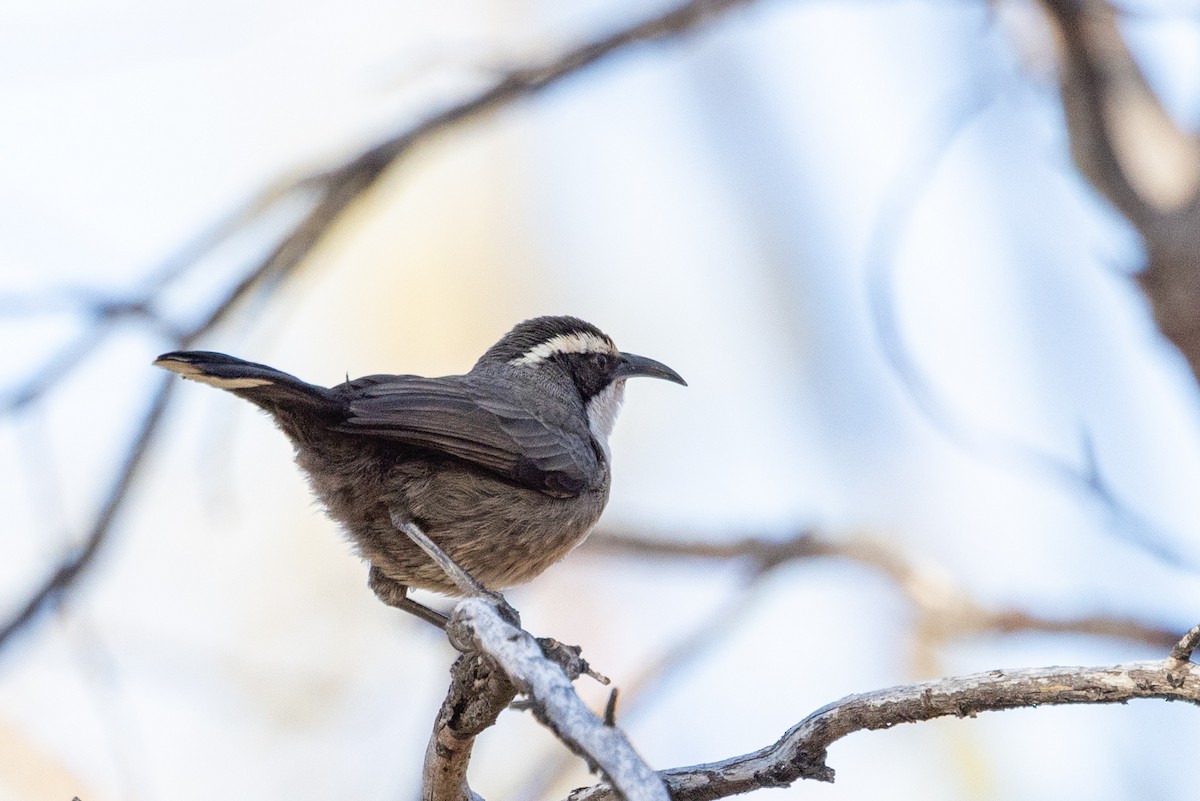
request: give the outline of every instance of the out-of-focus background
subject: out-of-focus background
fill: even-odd
[[[540,313],[571,313],[597,323],[625,349],[666,361],[691,384],[634,383],[614,438],[615,480],[602,528],[652,542],[725,544],[814,534],[835,554],[756,571],[753,559],[632,556],[598,539],[510,597],[529,630],[581,645],[590,661],[626,690],[620,720],[647,761],[660,768],[724,758],[768,744],[811,710],[847,694],[930,677],[1008,667],[1108,663],[1164,656],[1153,632],[1179,633],[1200,620],[1200,423],[1197,387],[1181,357],[1161,338],[1131,277],[1143,262],[1138,239],[1071,164],[1046,21],[1026,2],[762,2],[748,2],[668,41],[631,46],[545,89],[421,141],[342,217],[301,268],[259,287],[192,345],[273,364],[319,384],[372,372],[459,373],[515,322]],[[512,68],[540,63],[668,7],[634,2],[163,2],[63,0],[0,5],[0,612],[7,621],[96,525],[162,378],[149,362],[203,318],[308,207],[300,192],[188,262],[185,248],[283,177],[317,171],[472,95]],[[391,799],[415,797],[423,751],[454,653],[437,631],[381,605],[366,588],[366,569],[311,501],[283,437],[248,404],[204,386],[179,384],[96,556],[68,591],[0,649],[0,799]],[[1106,799],[1177,797],[1192,791],[1200,724],[1195,708],[1148,702],[1117,708],[1034,709],[855,735],[831,749],[837,784],[803,783],[759,798]],[[1125,3],[1119,26],[1177,125],[1200,128],[1200,10],[1193,3]],[[471,783],[486,798],[558,798],[592,780],[529,715],[510,711],[479,742]],[[597,709],[607,692],[580,684]]]

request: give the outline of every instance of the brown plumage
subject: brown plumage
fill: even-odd
[[[589,323],[570,317],[542,317],[519,324],[487,352],[467,375],[438,378],[383,375],[365,377],[329,388],[309,384],[273,368],[216,353],[198,351],[166,353],[154,363],[188,378],[230,391],[267,411],[295,446],[297,460],[315,494],[373,568],[373,585],[385,578],[402,598],[405,586],[455,594],[460,590],[392,521],[393,514],[418,525],[450,557],[486,587],[494,590],[526,582],[566,555],[587,535],[606,505],[610,484],[610,463],[607,439],[622,399],[625,378],[641,375],[685,383],[676,373],[658,362],[618,351],[609,338]]]

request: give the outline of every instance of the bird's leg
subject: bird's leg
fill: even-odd
[[[368,586],[384,604],[409,613],[445,631],[448,624],[448,618],[443,614],[421,604],[407,597],[407,586],[387,577],[377,566],[371,566],[369,573]]]
[[[390,513],[391,522],[425,552],[444,572],[464,596],[484,598],[494,603],[502,614],[509,616],[513,622],[519,625],[519,615],[505,600],[501,594],[488,589],[472,576],[426,535],[422,529],[399,511],[392,509]]]
[[[449,578],[462,595],[473,597],[482,596],[492,596],[488,590],[450,557],[426,535],[422,529],[408,518],[396,510],[390,510],[391,523],[420,547]]]

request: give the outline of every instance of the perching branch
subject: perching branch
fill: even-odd
[[[707,654],[719,649],[756,605],[765,586],[769,570],[756,570],[744,577],[716,607],[712,612],[679,638],[668,644],[656,655],[640,666],[637,672],[622,679],[619,687],[621,719],[626,724],[640,713],[645,714],[652,705],[655,693],[672,685],[672,680]],[[572,769],[575,761],[565,751],[550,759],[540,760],[512,797],[516,799],[542,799],[550,797],[550,792]],[[610,705],[616,700],[610,696]]]
[[[642,761],[621,731],[594,714],[580,699],[562,666],[548,657],[539,642],[522,629],[505,620],[492,603],[480,598],[469,598],[456,605],[447,632],[453,644],[468,655],[480,655],[492,663],[517,690],[528,697],[528,709],[570,749],[587,761],[627,801],[670,801],[660,777]],[[424,798],[439,801],[468,801],[474,797],[463,779],[470,746],[452,748],[441,754],[437,745],[448,738],[441,714],[426,758]],[[503,683],[490,685],[476,681],[480,689],[492,692],[486,708],[490,712],[509,690]],[[579,660],[571,672],[577,677],[587,666]],[[572,649],[557,648],[553,653],[570,655]],[[455,692],[455,684],[443,708],[444,714]]]
[[[1200,666],[1175,657],[1192,649],[1200,638],[1200,626],[1186,634],[1167,659],[1100,667],[1044,668],[989,672],[895,687],[848,697],[821,708],[787,731],[778,742],[754,752],[718,762],[660,771],[674,801],[708,801],[767,787],[785,787],[802,778],[833,782],[834,772],[826,763],[828,746],[856,731],[888,729],[896,725],[945,717],[973,717],[980,712],[1052,705],[1125,703],[1135,699],[1178,700],[1200,705]],[[601,784],[572,793],[569,801],[609,801],[619,797],[608,784]]]

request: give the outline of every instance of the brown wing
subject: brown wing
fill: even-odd
[[[347,417],[337,430],[394,440],[461,459],[527,487],[555,496],[573,496],[583,492],[600,466],[589,436],[572,433],[547,423],[521,405],[464,376],[430,379],[414,376],[372,376],[337,388],[348,395]]]

